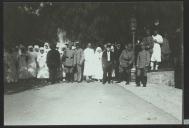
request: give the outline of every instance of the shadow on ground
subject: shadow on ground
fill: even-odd
[[[38,89],[45,86],[49,85],[47,82],[37,81],[28,80],[24,82],[22,81],[21,81],[17,83],[12,83],[10,84],[4,83],[4,94],[9,95],[25,91],[33,89],[37,90]]]

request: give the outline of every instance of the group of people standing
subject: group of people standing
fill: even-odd
[[[147,81],[147,73],[148,69],[154,70],[158,70],[159,64],[161,61],[161,46],[164,41],[163,37],[159,34],[157,30],[156,29],[152,35],[147,30],[146,36],[136,45],[141,49],[136,53],[133,49],[133,45],[130,43],[125,43],[124,48],[119,44],[114,45],[110,43],[107,43],[103,46],[98,46],[94,49],[92,48],[92,44],[88,43],[86,48],[82,49],[80,43],[76,43],[73,46],[73,42],[69,42],[65,47],[58,48],[55,42],[51,42],[50,45],[46,42],[42,48],[37,45],[31,46],[33,45],[28,46],[28,50],[21,44],[17,49],[11,48],[7,49],[4,54],[5,76],[5,81],[10,82],[17,82],[19,79],[24,80],[30,79],[30,78],[34,80],[39,79],[43,79],[53,84],[54,83],[62,81],[71,82],[81,82],[85,79],[88,83],[95,80],[104,83],[112,83],[114,79],[118,83],[125,80],[128,85],[130,81],[131,69],[135,61],[136,65],[136,85],[140,86],[141,81],[145,88]]]

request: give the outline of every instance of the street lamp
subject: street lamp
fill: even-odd
[[[133,44],[134,58],[133,66],[131,70],[131,81],[135,81],[135,77],[136,79],[135,75],[136,71],[135,62],[135,37],[136,29],[137,25],[136,18],[132,17],[130,20],[130,27],[132,34],[132,39],[133,43],[132,41]]]

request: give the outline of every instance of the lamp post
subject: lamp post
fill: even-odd
[[[136,22],[136,18],[132,17],[130,20],[130,27],[132,34],[132,39],[133,47],[134,55],[134,59],[133,66],[131,70],[131,81],[135,81],[135,77],[136,79],[135,74],[136,70],[135,63],[135,38],[137,23]]]

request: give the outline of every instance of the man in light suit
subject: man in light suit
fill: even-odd
[[[110,83],[112,78],[111,74],[112,76],[112,72],[113,66],[115,62],[114,62],[115,60],[113,52],[111,50],[111,44],[108,44],[105,51],[103,52],[102,57],[103,72],[103,84],[105,84],[108,80],[109,85]]]
[[[73,67],[77,70],[74,71],[74,81],[78,82],[78,83],[82,81],[82,71],[84,59],[84,55],[83,50],[84,49],[80,48],[80,44],[78,43],[76,43],[75,55],[74,60],[74,66],[76,67]]]

